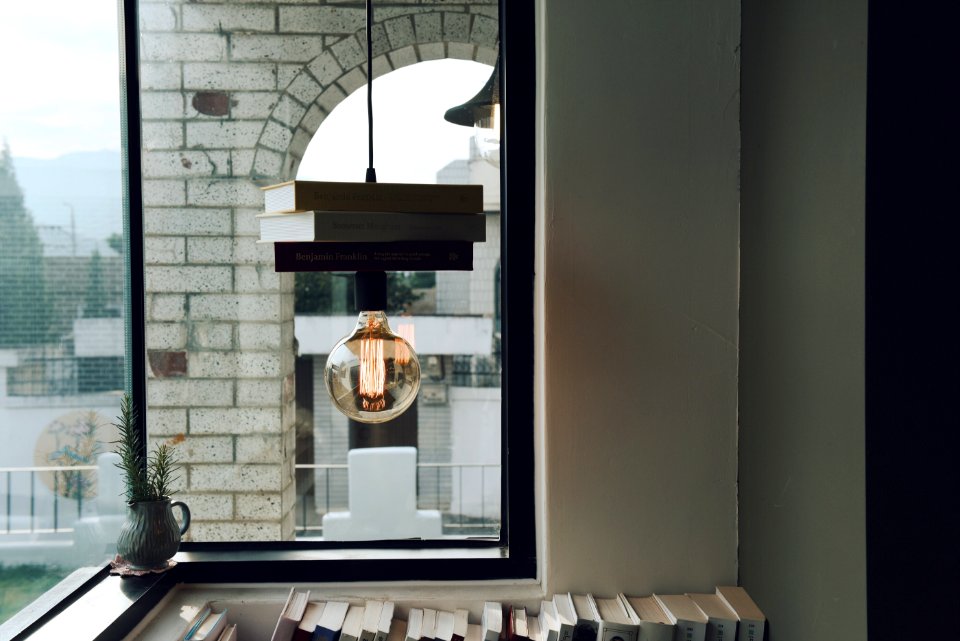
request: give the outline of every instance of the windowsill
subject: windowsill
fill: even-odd
[[[361,600],[368,597],[395,600],[401,612],[420,603],[432,602],[437,607],[467,607],[474,610],[485,600],[538,603],[543,593],[533,560],[510,559],[500,547],[473,548],[367,548],[328,550],[281,550],[189,551],[176,554],[177,565],[166,574],[124,578],[108,575],[105,570],[87,568],[87,575],[101,573],[85,584],[70,577],[31,607],[34,615],[64,603],[64,607],[30,635],[31,641],[70,638],[76,641],[125,638],[166,639],[181,626],[185,608],[216,600],[222,607],[243,606],[236,622],[248,621],[244,627],[259,630],[264,618],[276,617],[291,585],[312,590],[313,598]],[[25,629],[28,622],[20,618],[19,630]]]

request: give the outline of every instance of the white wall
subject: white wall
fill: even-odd
[[[537,282],[540,299],[538,367],[543,387],[538,403],[542,438],[544,551],[541,562],[547,593],[572,590],[605,594],[711,590],[714,584],[735,582],[737,550],[736,471],[738,308],[738,88],[739,5],[738,1],[591,3],[574,0],[541,2],[542,42],[541,52],[543,205],[540,222],[544,247]]]

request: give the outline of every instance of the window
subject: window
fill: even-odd
[[[456,562],[440,561],[452,552],[430,552],[450,542],[362,542],[380,561],[348,560],[323,544],[294,541],[296,491],[291,453],[296,450],[296,363],[294,351],[294,277],[273,272],[268,249],[253,242],[257,233],[254,217],[262,206],[258,185],[294,176],[323,109],[346,96],[361,80],[357,35],[362,26],[362,9],[352,6],[135,3],[124,1],[125,16],[139,15],[139,34],[128,27],[123,42],[129,54],[139,46],[139,66],[132,55],[121,62],[125,80],[141,91],[126,93],[128,112],[143,118],[128,120],[127,145],[144,153],[129,156],[130,254],[145,270],[130,269],[129,317],[135,328],[128,362],[133,372],[146,371],[146,383],[135,374],[127,387],[147,399],[146,427],[152,440],[187,435],[181,451],[188,465],[182,486],[197,517],[183,562],[158,584],[169,587],[171,581],[316,581],[320,563],[326,580],[457,579],[534,576],[532,449],[532,282],[533,212],[532,40],[514,45],[516,65],[504,93],[505,130],[514,122],[516,133],[504,142],[504,240],[500,259],[504,276],[501,295],[504,408],[503,450],[511,452],[502,476],[509,480],[499,540],[456,540]],[[375,68],[446,56],[494,62],[498,35],[495,4],[385,14],[375,26]],[[514,31],[532,33],[532,3],[509,10]],[[317,549],[310,562],[287,551]],[[336,25],[335,31],[317,39],[318,24]],[[111,365],[102,359],[85,365],[92,372]],[[425,547],[415,562],[401,550]],[[503,65],[508,65],[508,40],[503,40]],[[115,354],[90,354],[90,358],[116,358]]]

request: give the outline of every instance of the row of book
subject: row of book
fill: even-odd
[[[467,609],[450,611],[411,607],[405,620],[396,615],[394,602],[372,600],[359,605],[342,601],[309,601],[310,592],[292,588],[274,628],[271,641],[764,641],[765,616],[742,587],[719,585],[714,593],[665,595],[598,597],[588,594],[559,594],[548,600],[541,601],[538,613],[527,612],[525,607],[485,601],[479,623],[470,622]],[[226,612],[214,613],[207,606],[190,627],[183,641],[230,641],[229,631],[236,628],[226,625]]]
[[[373,269],[388,271],[472,270],[473,243],[486,240],[486,224],[483,212],[482,185],[440,185],[397,183],[358,183],[296,180],[264,187],[264,212],[258,215],[261,242],[273,242],[277,271],[351,271]]]

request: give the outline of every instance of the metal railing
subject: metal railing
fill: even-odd
[[[85,499],[84,494],[89,486],[89,478],[85,474],[96,473],[99,468],[95,465],[67,466],[0,467],[0,477],[3,481],[3,489],[0,494],[3,498],[0,534],[72,532],[74,528],[62,526],[61,502],[67,502],[67,509],[72,508],[75,501],[76,518],[81,519],[84,514]],[[51,472],[53,476],[52,503],[49,507],[49,512],[38,502],[37,489],[37,474]],[[29,487],[29,494],[23,496],[24,502],[28,501],[29,509],[26,515],[19,511],[14,513],[14,478],[29,477],[23,484]],[[25,523],[14,528],[14,518],[29,517]],[[38,521],[51,523],[47,526],[39,526]]]
[[[488,504],[486,493],[488,481],[495,481],[499,489],[501,465],[497,464],[471,463],[442,463],[418,462],[417,467],[417,509],[435,509],[440,511],[443,518],[443,536],[497,536],[500,528],[499,492],[496,492],[497,500]],[[329,512],[349,509],[345,502],[348,464],[296,464],[298,492],[298,505],[296,529],[298,537],[323,537],[322,516]],[[454,512],[452,505],[464,506],[465,470],[474,470],[479,477],[479,491],[465,498],[473,499],[474,505],[479,504],[479,514],[465,515],[463,509]],[[453,500],[453,477],[458,480],[456,501]],[[322,481],[316,478],[317,473],[322,474]]]

